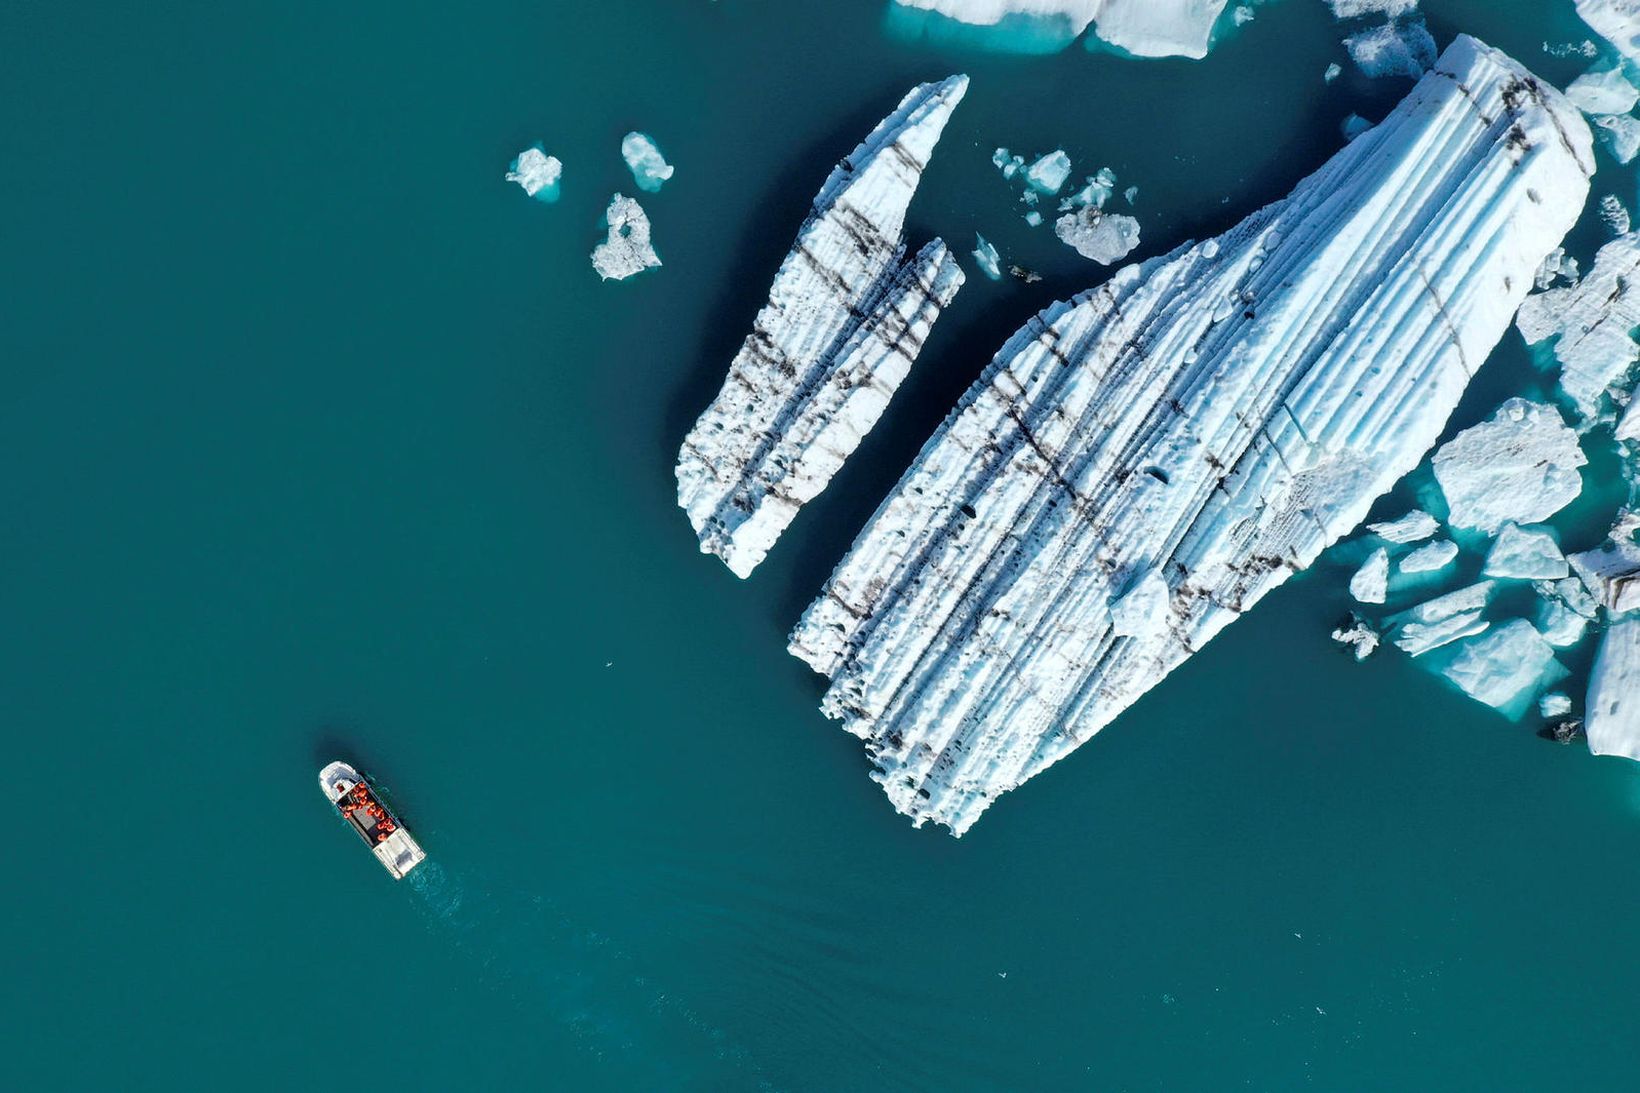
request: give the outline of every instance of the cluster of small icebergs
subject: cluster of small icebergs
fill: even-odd
[[[1114,195],[1118,176],[1108,167],[1102,167],[1096,174],[1087,176],[1079,190],[1058,199],[1059,216],[1053,224],[1056,236],[1083,256],[1104,265],[1116,264],[1137,248],[1140,241],[1140,224],[1133,216],[1107,212],[1105,206]],[[1072,173],[1072,162],[1065,151],[1058,149],[1029,161],[998,146],[991,159],[1005,179],[1024,182],[1021,201],[1029,207],[1023,218],[1032,228],[1044,223],[1038,205],[1045,199],[1058,197]],[[1137,199],[1138,187],[1129,187],[1123,195],[1129,206]],[[982,270],[995,279],[988,262],[976,251]],[[981,250],[990,245],[982,242]]]
[[[1445,518],[1417,508],[1394,520],[1370,524],[1352,549],[1369,551],[1349,581],[1350,594],[1363,606],[1332,634],[1363,660],[1385,639],[1474,698],[1517,720],[1533,710],[1547,723],[1546,733],[1566,742],[1585,730],[1592,751],[1640,759],[1640,702],[1620,700],[1640,685],[1640,515],[1629,508],[1640,495],[1640,429],[1632,413],[1640,354],[1640,235],[1625,232],[1600,249],[1587,276],[1558,247],[1541,265],[1534,294],[1517,310],[1516,325],[1545,367],[1559,373],[1553,401],[1508,398],[1488,419],[1455,435],[1429,458],[1427,504]],[[1550,521],[1583,495],[1588,445],[1614,446],[1627,498],[1603,541],[1586,550],[1567,552]],[[1565,663],[1589,639],[1599,642],[1579,722],[1577,700],[1560,685],[1569,674]],[[1628,227],[1628,211],[1604,201],[1600,212],[1607,225]]]
[[[1599,62],[1567,87],[1566,94],[1589,118],[1606,149],[1619,164],[1629,164],[1640,152],[1640,117],[1636,117],[1635,110],[1640,94],[1632,78],[1640,74],[1640,0],[1576,0],[1577,13],[1615,50],[1615,57]]]
[[[1399,77],[1417,79],[1436,62],[1436,46],[1418,9],[1418,0],[1327,0],[1336,18],[1347,23],[1351,30],[1344,40],[1344,45],[1356,67],[1369,78]],[[1332,80],[1338,73],[1330,70]]]
[[[639,202],[616,192],[608,204],[602,222],[608,236],[591,251],[592,265],[602,279],[622,280],[663,263],[651,244],[651,223]],[[529,196],[550,204],[559,200],[563,163],[557,156],[547,154],[543,145],[538,143],[520,153],[510,165],[504,180],[518,184]],[[622,140],[620,152],[641,191],[658,192],[664,182],[672,177],[675,168],[667,162],[652,138],[640,132],[629,132]]]

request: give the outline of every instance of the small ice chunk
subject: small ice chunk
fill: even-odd
[[[1411,574],[1433,572],[1444,568],[1454,560],[1458,553],[1458,546],[1449,540],[1439,539],[1426,544],[1413,551],[1400,560],[1398,567],[1402,574]]]
[[[1539,601],[1535,622],[1540,632],[1552,646],[1563,649],[1575,646],[1581,641],[1589,620],[1570,608],[1560,598],[1545,598]]]
[[[617,193],[613,197],[606,211],[604,222],[609,229],[606,241],[597,245],[591,254],[593,264],[602,279],[625,279],[645,270],[661,266],[662,262],[650,244],[651,226],[646,214],[636,201]]]
[[[1578,469],[1587,462],[1574,431],[1567,426],[1556,408],[1516,397],[1507,400],[1489,420],[1465,430],[1441,447],[1433,459],[1433,472],[1450,509],[1449,522],[1455,526],[1495,532],[1508,522],[1529,523],[1541,521],[1577,498],[1582,486]]]
[[[1124,200],[1130,205],[1134,204],[1139,194],[1139,186],[1130,186],[1123,192]]]
[[[992,156],[991,161],[999,170],[1004,169],[1009,163],[1011,159],[1011,153],[1009,149],[1005,147],[997,147]]]
[[[1031,188],[1041,194],[1052,195],[1058,193],[1071,172],[1071,162],[1067,154],[1062,150],[1056,150],[1037,159],[1026,171],[1026,181]]]
[[[1055,232],[1059,239],[1087,258],[1105,265],[1111,265],[1123,259],[1140,244],[1140,224],[1135,218],[1123,214],[1105,213],[1100,209],[1089,207],[1061,216],[1055,223]]]
[[[543,147],[539,143],[523,151],[513,160],[505,177],[506,181],[515,182],[521,186],[528,195],[544,202],[554,202],[559,198],[562,163],[557,157],[546,154]]]
[[[1538,706],[1540,714],[1544,719],[1552,719],[1562,717],[1570,713],[1572,708],[1571,698],[1563,692],[1550,692],[1542,696],[1539,700]]]
[[[1161,569],[1151,568],[1121,596],[1110,604],[1110,610],[1113,632],[1123,637],[1138,637],[1154,634],[1165,619],[1170,608],[1170,593]]]
[[[658,192],[664,182],[673,176],[675,168],[666,161],[652,138],[645,134],[634,131],[624,137],[621,144],[621,155],[631,171],[639,188],[647,192]]]
[[[1388,620],[1394,630],[1392,642],[1410,655],[1416,657],[1456,640],[1484,632],[1488,626],[1483,616],[1496,582],[1491,581],[1481,581],[1430,600],[1399,613]]]
[[[1342,69],[1340,65],[1335,62],[1329,63],[1323,74],[1324,83],[1331,84],[1342,74]]]
[[[1000,280],[1002,275],[1000,264],[1000,257],[996,248],[980,234],[976,233],[977,247],[972,253],[977,265],[986,277],[994,281]]]
[[[1628,115],[1617,114],[1595,116],[1593,120],[1598,135],[1614,159],[1621,165],[1626,165],[1633,161],[1640,152],[1640,121]]]
[[[1599,71],[1592,70],[1574,80],[1565,90],[1566,97],[1587,114],[1594,115],[1624,114],[1630,112],[1640,100],[1640,93],[1624,76],[1621,70],[1613,68]]]
[[[1436,62],[1436,49],[1434,41],[1421,18],[1414,17],[1378,25],[1345,38],[1344,45],[1357,67],[1369,78],[1398,77],[1417,79]]]
[[[1522,619],[1513,619],[1483,635],[1465,640],[1443,670],[1444,676],[1473,698],[1513,716],[1519,716],[1541,688],[1565,676],[1565,670],[1555,658],[1554,651],[1531,624]]]
[[[1602,221],[1613,236],[1623,236],[1631,230],[1631,215],[1620,199],[1611,193],[1602,197],[1599,204],[1599,214]]]
[[[1352,141],[1372,128],[1374,124],[1358,114],[1352,112],[1345,117],[1340,124],[1341,133],[1347,142]]]
[[[1351,649],[1356,660],[1363,661],[1376,650],[1380,643],[1380,637],[1377,631],[1358,615],[1352,613],[1348,625],[1337,628],[1330,634],[1333,640]]]
[[[1362,603],[1383,604],[1386,598],[1389,567],[1388,552],[1383,548],[1377,548],[1367,559],[1352,577],[1349,583],[1349,590],[1353,598]]]
[[[1434,535],[1439,525],[1435,518],[1426,512],[1415,509],[1396,519],[1367,525],[1368,531],[1392,543],[1403,544],[1420,541]]]
[[[1034,228],[1040,226],[1043,221],[1042,214],[1038,211],[1033,209],[1025,214],[1023,218],[1028,225]]]
[[[1569,567],[1551,531],[1543,526],[1522,526],[1507,522],[1502,527],[1487,557],[1483,572],[1490,577],[1539,580],[1564,578],[1569,572]]]
[[[1256,13],[1252,7],[1245,5],[1241,5],[1232,10],[1232,18],[1235,25],[1241,26],[1251,22],[1256,18]]]

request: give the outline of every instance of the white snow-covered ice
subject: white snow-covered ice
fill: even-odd
[[[1058,238],[1083,256],[1101,264],[1110,265],[1120,261],[1137,248],[1140,242],[1140,224],[1135,218],[1122,214],[1106,213],[1096,207],[1090,206],[1063,215],[1055,221],[1054,230]]]
[[[1496,586],[1494,581],[1484,580],[1423,602],[1386,619],[1392,642],[1411,656],[1419,656],[1457,640],[1482,633],[1489,627],[1484,615]]]
[[[1371,553],[1350,579],[1349,588],[1352,597],[1359,602],[1371,604],[1382,604],[1386,601],[1390,561],[1387,550],[1380,547]]]
[[[1516,318],[1517,327],[1529,345],[1552,340],[1553,355],[1561,367],[1560,385],[1586,419],[1597,416],[1603,394],[1624,376],[1640,357],[1640,348],[1632,334],[1640,324],[1640,233],[1629,233],[1611,241],[1600,249],[1588,274],[1577,284],[1528,296]]]
[[[1623,55],[1631,64],[1640,65],[1640,0],[1576,0],[1576,11],[1583,20]]]
[[[1067,45],[1091,25],[1097,38],[1136,57],[1204,57],[1209,50],[1215,25],[1229,0],[893,0],[900,8],[932,13],[962,24],[1005,32],[1010,20],[1033,24],[1037,32],[1033,39],[1045,38]],[[999,38],[997,43],[1006,46],[1007,38]]]
[[[1452,656],[1440,667],[1444,676],[1471,697],[1514,717],[1520,716],[1542,690],[1565,676],[1566,672],[1554,656],[1554,650],[1530,623],[1522,619],[1514,619],[1496,626],[1486,633],[1465,639],[1456,645]]]
[[[1367,531],[1389,542],[1400,544],[1416,542],[1429,538],[1439,529],[1439,523],[1431,514],[1415,508],[1397,519],[1367,525]]]
[[[1044,310],[1003,346],[868,523],[792,634],[791,651],[831,680],[821,708],[865,740],[883,790],[902,813],[964,832],[996,798],[1076,749],[1219,632],[1363,520],[1374,500],[1420,462],[1531,286],[1532,273],[1580,214],[1594,167],[1587,124],[1565,98],[1506,56],[1462,35],[1387,118],[1277,200],[1220,236],[1117,271],[1096,288]],[[1111,608],[1152,571],[1166,580],[1167,602],[1142,632],[1117,633]]]
[[[955,258],[938,238],[910,257],[903,236],[904,215],[948,119],[968,87],[967,77],[960,75],[916,87],[827,178],[772,284],[769,297],[732,364],[722,389],[682,443],[676,470],[679,501],[706,552],[717,554],[739,577],[749,575],[806,502],[818,495],[880,417],[919,353],[923,341],[965,278]]]
[[[998,281],[1002,276],[999,253],[995,247],[981,235],[976,233],[977,245],[972,255],[981,271],[989,280]]]
[[[555,202],[559,196],[562,163],[557,157],[546,154],[543,147],[538,144],[521,152],[512,162],[505,177],[506,181],[517,183],[528,195],[544,202]]]
[[[1605,67],[1592,69],[1574,80],[1567,87],[1565,93],[1570,100],[1589,115],[1624,114],[1632,110],[1640,99],[1640,93],[1618,68]]]
[[[1401,558],[1397,564],[1398,572],[1405,574],[1420,574],[1434,572],[1444,569],[1455,560],[1459,552],[1457,544],[1449,540],[1439,539],[1422,545]]]
[[[1553,534],[1549,529],[1539,526],[1521,527],[1511,522],[1502,526],[1486,558],[1483,573],[1489,577],[1538,580],[1551,580],[1566,577],[1570,570]]]
[[[1618,755],[1640,760],[1640,617],[1619,619],[1603,634],[1591,672],[1585,706],[1585,730],[1590,751],[1598,755]]]
[[[1067,154],[1062,150],[1056,150],[1037,159],[1025,170],[1025,177],[1029,186],[1038,193],[1048,195],[1057,194],[1071,173],[1071,162]]]
[[[667,162],[653,139],[646,134],[634,131],[626,134],[621,143],[620,150],[623,159],[631,171],[639,188],[647,192],[658,192],[664,183],[674,175],[675,168]]]
[[[651,244],[651,226],[646,214],[637,201],[616,193],[607,208],[604,220],[608,231],[606,241],[597,245],[591,255],[593,266],[603,280],[626,279],[647,269],[663,265]]]
[[[1433,472],[1450,509],[1449,522],[1454,526],[1494,533],[1507,522],[1534,523],[1543,520],[1576,499],[1582,487],[1578,469],[1587,462],[1575,434],[1554,407],[1514,397],[1503,403],[1491,418],[1458,434],[1433,456]]]

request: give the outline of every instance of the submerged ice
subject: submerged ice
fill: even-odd
[[[1205,57],[1211,44],[1213,31],[1229,0],[893,0],[897,10],[931,16],[981,30],[980,42],[994,47],[1039,51],[1045,48],[1063,48],[1093,25],[1095,35],[1104,42],[1136,57]]]
[[[1462,36],[1391,114],[1279,200],[1219,237],[1119,271],[1101,286],[1042,312],[1009,340],[874,515],[792,635],[791,650],[831,680],[822,708],[864,739],[884,790],[900,812],[964,832],[993,800],[1075,749],[1221,630],[1363,519],[1369,507],[1434,443],[1475,369],[1501,337],[1543,257],[1558,244],[1582,207],[1593,168],[1589,130],[1566,100],[1503,54]],[[1456,640],[1485,630],[1478,609],[1455,605],[1445,618],[1405,619],[1397,639]]]

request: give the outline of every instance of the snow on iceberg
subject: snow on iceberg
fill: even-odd
[[[1585,22],[1612,45],[1631,63],[1640,65],[1640,0],[1576,0],[1576,12]]]
[[[647,192],[658,192],[664,182],[673,176],[675,168],[667,162],[652,138],[645,134],[635,131],[627,134],[622,140],[620,150],[623,159],[631,171],[639,188]]]
[[[1386,549],[1379,548],[1372,552],[1352,577],[1349,583],[1349,589],[1353,598],[1362,603],[1381,604],[1386,600],[1390,560]]]
[[[1640,759],[1640,618],[1626,618],[1615,621],[1602,637],[1592,669],[1585,705],[1585,727],[1589,749],[1595,754],[1608,754]]]
[[[1420,541],[1428,538],[1435,533],[1439,525],[1433,516],[1421,510],[1415,509],[1394,520],[1369,524],[1366,530],[1389,542],[1403,544]]]
[[[1135,218],[1122,214],[1105,213],[1097,207],[1089,206],[1061,216],[1055,221],[1054,230],[1059,239],[1075,249],[1081,255],[1101,264],[1110,265],[1120,261],[1138,247],[1140,240],[1140,224]]]
[[[959,38],[992,48],[1028,52],[1045,52],[1064,48],[1094,23],[1097,38],[1135,57],[1204,57],[1212,42],[1212,32],[1229,0],[894,0],[890,13],[891,26],[904,35]]]
[[[602,279],[625,279],[647,269],[663,265],[651,244],[651,225],[644,211],[636,201],[617,193],[613,197],[603,218],[608,231],[606,241],[597,245],[591,255],[593,265]]]
[[[1577,497],[1581,489],[1580,467],[1587,462],[1574,431],[1566,425],[1559,412],[1551,406],[1514,397],[1503,403],[1490,419],[1463,431],[1439,449],[1432,461],[1434,474],[1449,507],[1451,525],[1494,533],[1507,522],[1534,523],[1554,514]]]
[[[543,147],[537,144],[519,154],[511,163],[505,179],[521,186],[528,195],[544,202],[555,202],[559,197],[562,163],[557,157],[546,154]]]
[[[1632,110],[1640,99],[1640,93],[1625,77],[1620,68],[1592,69],[1571,82],[1565,91],[1567,98],[1589,115],[1624,114]]]
[[[1626,234],[1602,246],[1588,275],[1572,287],[1554,289],[1530,296],[1518,312],[1516,325],[1529,345],[1551,340],[1554,358],[1561,366],[1560,385],[1586,419],[1596,417],[1605,391],[1623,378],[1640,357],[1640,348],[1633,336],[1640,323],[1640,234]]]
[[[1401,574],[1419,574],[1439,571],[1453,562],[1458,554],[1458,546],[1450,540],[1441,539],[1429,542],[1412,551],[1400,560],[1397,568]]]
[[[1553,649],[1530,623],[1522,619],[1513,619],[1482,635],[1466,639],[1455,646],[1453,654],[1441,667],[1442,674],[1469,696],[1517,719],[1542,691],[1565,676],[1566,671],[1555,658]]]
[[[1380,645],[1380,635],[1371,625],[1359,616],[1352,613],[1347,625],[1335,629],[1330,636],[1334,641],[1351,649],[1355,659],[1360,662],[1368,658]]]
[[[994,799],[1073,751],[1246,610],[1361,521],[1376,498],[1420,461],[1531,285],[1531,274],[1579,215],[1593,169],[1587,125],[1567,101],[1512,60],[1469,37],[1459,37],[1430,75],[1373,131],[1343,149],[1285,198],[1253,214],[1222,236],[1119,271],[1097,288],[1047,308],[1004,345],[877,511],[792,634],[791,651],[831,680],[821,708],[863,739],[889,800],[918,824],[931,820],[961,834]],[[1162,574],[1169,599],[1142,633],[1118,634],[1110,610],[1148,572]]]
[[[1538,580],[1552,580],[1566,577],[1571,572],[1551,530],[1540,526],[1519,526],[1513,523],[1505,523],[1486,557],[1483,573],[1490,577]]]
[[[818,494],[877,421],[907,373],[931,328],[965,279],[952,253],[937,239],[908,259],[903,234],[904,215],[947,121],[968,87],[966,75],[917,86],[829,176],[773,282],[768,302],[760,311],[717,396],[682,443],[676,470],[679,505],[685,510],[705,552],[717,554],[740,577],[754,570],[803,504]]]

